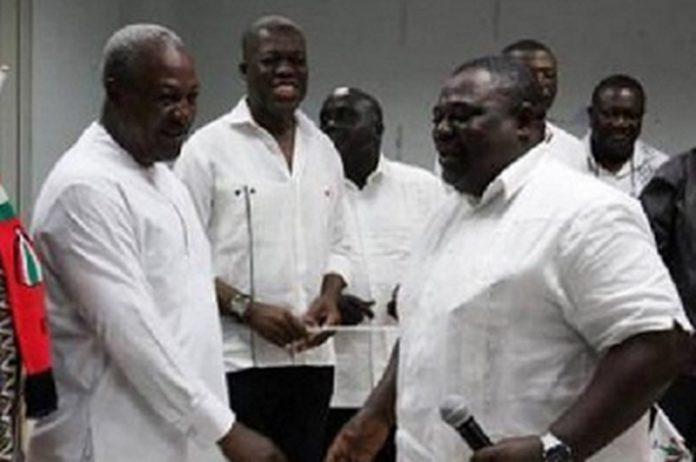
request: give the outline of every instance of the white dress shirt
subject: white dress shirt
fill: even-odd
[[[589,176],[579,174],[556,161],[544,142],[505,169],[487,188],[478,202],[452,193],[414,248],[410,270],[404,278],[399,301],[402,326],[397,399],[399,461],[467,461],[471,452],[458,434],[441,420],[437,409],[446,395],[455,393],[465,397],[474,416],[493,439],[543,433],[575,401],[591,379],[604,352],[638,333],[672,329],[675,323],[690,329],[675,289],[655,249],[651,231],[638,202]],[[649,445],[646,416],[590,460],[648,462]]]
[[[546,122],[545,139],[546,143],[550,145],[549,149],[554,153],[554,157],[558,159],[564,159],[568,156],[572,158],[584,152],[582,142],[572,134],[558,126],[547,120]]]
[[[226,283],[264,303],[287,307],[297,316],[302,316],[319,293],[323,276],[328,273],[338,273],[349,283],[351,245],[344,226],[345,205],[342,165],[331,141],[300,111],[296,111],[296,127],[292,171],[288,166],[276,140],[253,119],[243,98],[233,110],[197,131],[186,144],[174,169],[188,187],[212,245],[215,274]],[[333,341],[329,341],[304,353],[293,355],[260,337],[246,326],[223,316],[226,371],[231,372],[252,367],[300,365],[329,365],[334,363]]]
[[[388,361],[394,342],[398,335],[396,321],[387,314],[387,304],[391,299],[394,288],[399,282],[413,242],[430,216],[443,201],[445,193],[443,182],[423,169],[390,160],[381,155],[377,168],[368,178],[364,187],[360,190],[352,181],[346,180],[346,190],[349,206],[349,223],[352,227],[356,251],[351,285],[346,291],[363,299],[374,301],[375,318],[363,323],[377,328],[374,332],[338,332],[334,338],[337,358],[334,393],[331,407],[344,408],[356,408],[361,406],[382,375]],[[391,325],[393,330],[382,330]]]
[[[638,197],[644,188],[650,181],[659,167],[668,159],[668,155],[645,143],[639,139],[635,143],[632,157],[616,172],[612,172],[605,169],[596,162],[591,150],[591,137],[589,132],[582,140],[582,152],[564,159],[565,163],[576,170],[595,176],[604,182],[634,197]]]
[[[222,363],[222,339],[211,277],[210,249],[186,189],[166,166],[157,164],[149,168],[140,167],[127,152],[121,149],[100,124],[93,123],[56,165],[43,186],[34,210],[33,233],[44,264],[48,297],[48,315],[52,336],[54,370],[59,398],[59,411],[37,422],[30,444],[29,459],[35,462],[222,461],[222,456],[216,443],[231,427],[235,417],[228,408]]]

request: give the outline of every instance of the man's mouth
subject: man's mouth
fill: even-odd
[[[165,137],[173,142],[180,143],[184,142],[188,134],[189,130],[186,129],[181,130],[173,130],[165,131],[161,134]]]
[[[607,141],[611,144],[616,145],[629,145],[634,143],[634,139],[632,136],[625,134],[615,134],[607,137]]]
[[[293,83],[278,83],[273,86],[273,93],[276,98],[283,100],[294,100],[298,98],[299,92],[297,85]]]

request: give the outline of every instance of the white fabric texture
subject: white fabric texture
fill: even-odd
[[[590,132],[582,140],[582,152],[562,156],[564,163],[578,171],[592,175],[604,182],[634,197],[638,197],[644,188],[650,181],[659,167],[670,157],[639,139],[636,141],[632,158],[627,162],[615,173],[607,170],[597,164],[591,152]]]
[[[222,360],[222,339],[211,277],[210,249],[186,189],[166,166],[157,164],[147,169],[137,165],[130,155],[121,149],[100,124],[93,123],[53,169],[39,194],[32,225],[36,244],[44,263],[48,298],[48,315],[52,336],[54,370],[60,403],[57,412],[37,422],[30,442],[29,459],[35,462],[130,462],[134,461],[191,462],[223,460],[216,443],[231,427],[235,417],[228,407]]]
[[[215,275],[241,292],[252,293],[257,301],[290,308],[297,316],[304,314],[313,300],[319,295],[322,278],[327,273],[338,273],[350,285],[351,243],[345,224],[346,208],[341,161],[332,143],[300,110],[295,113],[297,123],[292,171],[288,166],[276,140],[253,120],[244,98],[233,110],[197,131],[185,145],[174,169],[188,187],[211,243]],[[296,365],[331,365],[335,361],[332,340],[301,354],[292,354],[253,333],[244,325],[224,316],[223,324],[225,366],[228,373],[248,368]],[[249,269],[253,255],[253,279]]]
[[[584,150],[581,140],[580,140],[572,134],[560,127],[547,120],[546,122],[545,141],[548,145],[549,150],[554,153],[554,158],[565,160],[566,157],[574,158],[582,154]]]
[[[370,326],[393,326],[393,331],[377,330],[373,332],[339,332],[334,337],[336,352],[335,386],[331,406],[338,408],[356,408],[361,406],[382,375],[388,361],[394,343],[398,335],[396,321],[387,314],[387,304],[391,299],[394,288],[399,283],[413,242],[431,215],[444,200],[445,190],[442,181],[430,173],[420,168],[393,161],[381,156],[377,168],[368,178],[362,190],[346,179],[346,191],[349,207],[349,224],[352,228],[355,242],[355,254],[352,283],[346,292],[374,302],[375,319],[363,321]]]
[[[574,402],[591,378],[600,359],[607,349],[638,333],[672,329],[675,322],[690,328],[671,280],[656,251],[650,229],[637,201],[586,175],[578,174],[555,160],[548,143],[542,143],[508,167],[488,187],[478,202],[453,193],[416,244],[400,296],[401,332],[397,404],[398,428],[397,443],[399,461],[466,461],[471,452],[458,435],[440,419],[438,408],[445,396],[455,393],[465,397],[473,414],[493,439],[544,433],[550,424]],[[647,421],[645,417],[590,460],[595,461],[647,461],[649,452]]]

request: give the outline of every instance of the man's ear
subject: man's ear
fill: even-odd
[[[117,81],[114,77],[106,77],[104,81],[104,87],[107,99],[113,103],[117,103],[121,100],[123,95],[123,91],[121,87]]]
[[[248,67],[247,63],[244,61],[243,61],[239,63],[238,68],[238,69],[240,73],[243,77],[246,77],[246,75]]]
[[[517,130],[521,139],[527,140],[531,139],[533,131],[539,119],[538,109],[535,105],[528,101],[523,101],[518,109],[517,116],[518,125]]]

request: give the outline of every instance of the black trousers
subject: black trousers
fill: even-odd
[[[665,394],[659,401],[660,406],[673,424],[685,439],[690,451],[696,449],[696,377],[681,375],[674,381]]]
[[[333,440],[345,423],[346,423],[357,413],[358,409],[346,408],[330,408],[327,424],[325,446],[325,451],[327,451]],[[376,462],[395,462],[396,458],[395,435],[395,428],[392,428],[386,442],[374,460]]]
[[[333,367],[296,366],[298,367],[255,368],[227,374],[230,405],[241,423],[268,437],[283,451],[290,462],[320,462],[323,452],[324,434],[331,396],[333,391]]]

